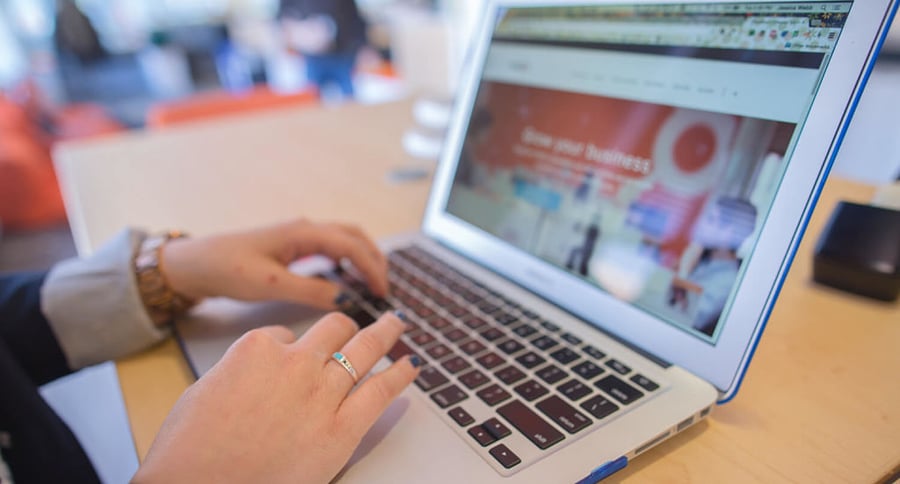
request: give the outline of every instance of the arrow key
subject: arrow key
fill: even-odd
[[[506,468],[511,468],[521,463],[521,459],[508,449],[504,444],[500,444],[489,451],[492,456]]]

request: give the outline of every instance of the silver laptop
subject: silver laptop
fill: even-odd
[[[415,324],[388,356],[416,353],[428,362],[419,378],[376,424],[339,478],[347,482],[594,482],[627,465],[628,461],[708,416],[715,405],[735,396],[897,4],[892,0],[728,3],[703,1],[671,3],[588,2],[495,2],[489,6],[472,52],[420,233],[400,236],[382,243],[390,254],[392,294],[386,301],[373,297],[349,270],[303,267],[344,283],[357,297],[345,310],[364,325],[392,307],[405,310]],[[290,324],[299,334],[321,314],[301,307],[216,301],[203,305],[195,318],[179,325],[180,341],[197,374],[206,372],[239,334],[257,324]]]

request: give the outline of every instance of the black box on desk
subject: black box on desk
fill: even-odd
[[[840,289],[877,299],[887,301],[896,300],[900,291],[900,211],[842,201],[838,204],[818,242],[815,252],[813,276],[815,281]]]

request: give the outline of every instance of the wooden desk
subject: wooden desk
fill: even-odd
[[[409,162],[400,149],[401,132],[411,123],[409,102],[371,107],[349,106],[336,109],[285,111],[148,135],[135,135],[63,148],[56,156],[79,251],[87,253],[125,224],[161,229],[176,226],[200,234],[231,228],[254,226],[295,215],[345,220],[362,225],[375,237],[416,228],[427,195],[427,182],[391,186],[384,177],[388,168]],[[881,304],[814,285],[811,281],[811,249],[837,199],[868,201],[874,188],[835,178],[828,183],[738,398],[713,412],[713,418],[654,449],[615,476],[616,481],[649,482],[874,482],[900,464],[900,305]],[[118,372],[139,456],[144,456],[168,410],[193,379],[176,344],[171,341],[118,363]]]

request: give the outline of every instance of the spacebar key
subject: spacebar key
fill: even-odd
[[[537,414],[519,401],[514,401],[498,408],[498,413],[508,421],[538,447],[541,449],[545,449],[559,442],[564,439],[564,435],[553,427]]]

